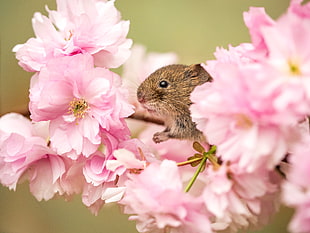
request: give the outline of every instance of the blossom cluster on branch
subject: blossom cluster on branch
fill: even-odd
[[[217,48],[214,59],[201,65],[212,75],[213,81],[196,87],[191,96],[191,117],[205,136],[209,144],[171,139],[156,145],[152,140],[152,133],[163,126],[138,122],[127,118],[135,112],[147,115],[133,96],[132,83],[138,84],[158,67],[178,62],[174,53],[145,55],[144,47],[135,46],[131,49],[132,41],[127,38],[129,22],[123,21],[113,1],[87,0],[57,0],[57,11],[47,9],[48,17],[36,12],[32,20],[35,37],[13,49],[21,67],[34,74],[31,79],[29,99],[30,120],[17,113],[10,113],[0,117],[0,183],[14,191],[20,182],[28,180],[31,193],[39,200],[48,200],[58,195],[68,199],[74,195],[81,195],[83,203],[95,214],[108,202],[116,202],[123,206],[123,211],[136,221],[138,232],[181,232],[188,233],[235,232],[242,230],[255,229],[266,225],[281,204],[295,208],[295,213],[289,225],[290,233],[310,233],[310,136],[309,132],[310,98],[310,52],[308,44],[310,40],[310,3],[302,4],[301,0],[292,0],[286,13],[276,20],[269,17],[262,8],[252,8],[243,15],[251,37],[251,43],[244,43],[227,49]],[[122,77],[110,70],[122,65],[124,69]]]

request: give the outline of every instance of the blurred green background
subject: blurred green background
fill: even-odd
[[[176,52],[180,57],[180,61],[187,64],[203,62],[213,57],[216,46],[238,45],[240,43],[249,41],[248,31],[243,22],[242,12],[247,11],[250,6],[263,6],[271,17],[276,18],[283,13],[289,4],[289,0],[155,0],[117,0],[116,5],[122,14],[123,18],[132,21],[129,36],[134,42],[147,46],[149,51],[164,52]],[[127,233],[136,232],[134,223],[127,221],[127,216],[121,214],[117,206],[111,205],[104,207],[96,218],[81,204],[81,197],[76,197],[72,202],[66,202],[61,199],[44,202],[37,202],[29,192],[27,184],[18,185],[16,193],[0,186],[0,233]],[[46,14],[44,8],[46,4],[51,9],[56,9],[56,4],[54,0],[0,0],[1,49],[0,88],[0,113],[19,111],[26,108],[28,103],[28,91],[29,81],[32,74],[24,71],[19,67],[14,55],[11,51],[15,44],[23,43],[33,35],[31,20],[34,12],[39,11]],[[281,209],[280,213],[274,218],[271,225],[263,229],[260,233],[285,233],[287,223],[292,211],[285,209]]]

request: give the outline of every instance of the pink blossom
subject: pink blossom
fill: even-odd
[[[29,165],[38,160],[43,159],[47,151],[46,144],[46,139],[39,137],[33,135],[32,130],[32,126],[30,121],[24,117],[18,114],[11,113],[5,115],[0,118],[0,179],[1,183],[11,189],[16,189],[16,185],[23,173],[28,169]]]
[[[306,48],[309,35],[309,21],[290,13],[283,16],[277,21],[272,21],[261,8],[251,8],[250,12],[245,15],[245,20],[251,32],[254,49],[249,47],[238,52],[230,47],[227,52],[216,53],[216,60],[208,61],[204,67],[213,74],[214,82],[205,84],[195,89],[192,98],[195,103],[192,108],[192,116],[211,143],[218,144],[218,151],[222,154],[223,158],[235,161],[240,159],[242,166],[259,166],[264,163],[271,168],[281,160],[291,144],[297,141],[300,133],[295,129],[299,122],[304,120],[310,109],[310,93],[309,52]],[[243,154],[248,156],[235,157],[231,154]],[[255,163],[249,162],[256,156]],[[274,139],[276,143],[272,143]]]
[[[127,180],[125,175],[125,171],[131,173],[131,172],[135,173],[140,171],[146,168],[148,164],[153,163],[159,163],[160,161],[155,158],[155,157],[148,147],[144,143],[137,139],[130,139],[125,141],[120,142],[117,149],[113,151],[112,156],[107,160],[106,167],[109,170],[114,172],[121,171],[121,173],[117,173],[120,175],[120,179],[118,181],[118,186],[124,186],[124,182]],[[123,180],[121,177],[122,174]]]
[[[114,1],[84,0],[78,0],[74,1],[68,0],[57,0],[57,11],[47,9],[49,16],[48,18],[40,13],[35,13],[32,22],[36,38],[31,38],[24,44],[16,45],[13,50],[15,52],[20,65],[27,71],[39,71],[47,64],[50,59],[66,56],[71,56],[82,53],[88,53],[93,55],[95,65],[108,68],[114,68],[119,66],[129,57],[130,53],[131,40],[126,39],[129,27],[129,22],[120,20],[120,14],[114,5]]]
[[[114,183],[115,182],[108,182],[95,186],[89,183],[85,184],[82,195],[82,200],[83,204],[87,206],[90,211],[95,215],[98,215],[99,212],[102,207],[105,203],[114,202],[120,200],[123,195],[124,191],[124,187],[116,187]]]
[[[112,151],[106,150],[106,155],[99,151],[95,152],[91,157],[86,160],[83,170],[83,173],[85,177],[87,182],[97,186],[106,182],[110,182],[116,180],[118,176],[122,176],[128,169],[144,169],[149,161],[154,160],[154,156],[150,153],[148,149],[142,142],[137,139],[130,139],[128,140],[119,142],[116,148]]]
[[[269,75],[269,87],[273,88],[272,92],[274,96],[274,105],[278,110],[282,111],[286,109],[286,115],[300,119],[304,118],[305,115],[309,115],[310,89],[310,52],[307,48],[310,37],[309,26],[310,28],[310,17],[303,17],[302,11],[308,9],[310,4],[300,5],[301,1],[293,0],[288,12],[272,23],[263,23],[267,20],[257,20],[258,26],[253,25],[249,27],[251,35],[253,36],[252,29],[259,35],[264,44],[265,56],[258,58],[257,62],[263,66],[260,69],[266,72],[265,76]],[[247,15],[255,14],[258,9],[254,8]],[[259,50],[259,46],[252,39],[255,50]]]
[[[288,12],[291,12],[297,15],[302,18],[310,18],[310,6],[309,2],[302,5],[303,0],[291,0],[289,8],[288,7]]]
[[[254,55],[257,56],[263,56],[267,53],[264,39],[261,33],[261,29],[264,27],[271,26],[275,24],[274,20],[269,17],[266,13],[264,8],[252,7],[251,7],[249,11],[250,12],[244,12],[243,14],[245,23],[249,30],[252,41],[253,44],[255,48],[255,52]]]
[[[62,158],[57,155],[50,154],[46,154],[43,158],[32,164],[29,168],[30,169],[26,174],[28,177],[30,185],[30,190],[33,195],[37,198],[40,202],[42,199],[47,200],[51,199],[57,192],[61,195],[62,194],[62,189],[60,185],[59,181],[61,177],[65,172],[65,165]]]
[[[207,212],[205,212],[199,203],[194,201],[188,194],[184,193],[181,178],[175,162],[167,160],[164,160],[160,165],[155,163],[151,164],[139,175],[131,175],[126,183],[126,190],[124,198],[119,202],[124,205],[124,212],[128,214],[134,214],[130,218],[130,220],[137,220],[137,228],[139,232],[146,232],[158,229],[161,232],[165,230],[171,229],[171,232],[212,232],[209,221]]]
[[[278,76],[283,76],[280,78],[293,77],[309,77],[310,71],[309,67],[310,59],[310,53],[308,49],[306,49],[310,37],[310,33],[308,29],[310,25],[310,17],[304,16],[303,12],[307,12],[307,8],[309,8],[310,4],[300,5],[300,1],[293,0],[287,13],[282,16],[276,21],[274,21],[267,16],[263,8],[251,8],[249,12],[244,13],[245,21],[250,31],[251,36],[254,49],[250,54],[258,59],[262,63],[267,63],[271,65],[279,71]],[[305,80],[301,81],[307,86],[303,87],[308,91],[309,82]],[[260,53],[264,53],[264,56],[256,56]]]
[[[111,182],[116,180],[118,176],[123,175],[127,169],[144,169],[148,161],[146,159],[153,156],[147,151],[145,145],[136,139],[132,139],[118,143],[118,149],[115,149],[111,154],[105,155],[99,151],[95,152],[91,157],[87,159],[83,168],[83,173],[85,177],[87,182],[95,186],[101,185],[106,182]]]
[[[122,197],[126,188],[124,185],[127,179],[125,174],[132,171],[135,172],[145,168],[149,158],[154,157],[148,151],[145,145],[137,139],[132,139],[119,142],[113,151],[105,150],[106,155],[98,151],[94,153],[91,157],[87,159],[83,167],[83,174],[87,182],[83,189],[83,203],[96,215],[99,211],[104,203],[115,202],[119,201]]]
[[[191,109],[194,121],[198,124],[198,128],[204,132],[210,143],[217,145],[217,153],[224,162],[228,161],[238,167],[237,178],[241,171],[252,176],[242,176],[247,180],[231,180],[224,176],[219,177],[220,181],[213,177],[216,184],[213,191],[211,185],[205,186],[211,189],[208,193],[208,198],[213,200],[208,210],[219,218],[219,223],[234,221],[233,219],[225,219],[221,214],[229,212],[226,207],[230,208],[234,207],[234,202],[228,198],[230,195],[225,196],[226,199],[222,199],[218,192],[226,193],[227,190],[235,190],[233,185],[248,184],[240,189],[249,191],[254,190],[257,196],[256,201],[249,199],[249,193],[237,194],[247,201],[251,200],[250,208],[257,211],[268,203],[273,204],[268,199],[273,198],[273,193],[260,192],[266,190],[269,178],[262,183],[256,185],[258,178],[264,176],[280,162],[288,151],[292,151],[296,144],[304,137],[302,125],[309,114],[310,105],[309,60],[310,56],[308,48],[310,22],[306,10],[309,5],[301,6],[299,1],[292,1],[290,11],[275,21],[269,18],[261,8],[252,8],[249,13],[245,13],[245,20],[251,34],[253,47],[238,53],[230,48],[226,52],[222,50],[216,53],[216,60],[207,62],[205,69],[212,73],[214,79],[213,83],[207,83],[195,89],[192,95],[193,105]],[[307,188],[308,184],[304,185],[306,174],[307,161],[295,172],[289,173],[289,181],[284,186],[286,203],[297,208],[296,214],[290,226],[291,232],[309,232],[309,225],[306,213],[309,207]],[[292,155],[295,161],[306,161],[305,159]],[[262,213],[269,212],[268,208],[264,208]],[[256,184],[253,188],[250,184]],[[263,168],[264,174],[260,173]],[[298,178],[294,179],[295,173]],[[236,207],[239,202],[235,201]],[[230,172],[234,172],[230,167]],[[302,153],[306,154],[305,149]],[[222,185],[218,184],[222,181]]]
[[[47,200],[53,197],[55,193],[64,194],[60,181],[66,170],[64,159],[56,155],[49,147],[48,149],[46,138],[41,138],[42,131],[37,127],[24,117],[17,114],[11,113],[0,118],[0,149],[0,182],[11,189],[15,189],[18,182],[22,180],[29,180],[30,186],[30,190],[35,197],[39,200],[43,199]],[[35,134],[39,132],[39,136]]]
[[[310,150],[309,146],[310,140],[309,135],[305,135],[305,136],[302,142],[296,146],[289,157],[290,168],[287,175],[287,179],[283,186],[283,197],[284,203],[291,207],[295,207],[295,213],[289,225],[290,232],[310,232],[310,218],[309,214],[310,206],[310,183],[309,179],[310,175],[310,155],[309,157]]]
[[[61,196],[68,200],[70,200],[74,194],[80,194],[85,184],[85,179],[82,175],[82,171],[81,167],[82,163],[71,160],[58,155],[54,153],[52,154],[46,154],[49,152],[46,152],[45,156],[41,159],[29,165],[29,168],[23,175],[22,181],[25,177],[29,181],[29,185],[31,193],[35,196],[37,200],[48,200],[52,198],[56,195]]]
[[[63,162],[65,166],[65,172],[61,177],[59,180],[59,184],[61,188],[59,192],[59,194],[63,196],[67,199],[68,199],[75,194],[79,194],[82,193],[84,187],[86,182],[85,178],[83,174],[83,166],[85,163],[85,158],[83,157],[77,160],[73,160],[60,156],[59,157],[63,159]]]
[[[98,215],[99,210],[101,209],[104,204],[104,200],[101,199],[101,195],[102,195],[104,188],[102,187],[106,184],[98,185],[100,186],[95,186],[91,184],[86,184],[83,189],[82,197],[82,201],[84,205],[86,205],[93,215]]]
[[[217,60],[209,60],[208,59],[207,64],[202,63],[201,65],[205,68],[212,77],[216,76],[217,70],[216,71],[216,66],[219,62],[224,63],[231,63],[243,66],[243,65],[252,63],[255,61],[247,54],[249,53],[254,49],[253,45],[249,43],[244,43],[234,47],[230,45],[229,44],[228,49],[226,49],[217,47],[215,53],[214,51],[214,56]]]
[[[87,160],[83,169],[83,173],[88,183],[92,183],[95,187],[105,182],[108,182],[113,181],[116,179],[117,175],[119,175],[123,174],[126,169],[124,168],[120,168],[116,170],[112,171],[106,168],[106,164],[109,159],[108,157],[106,158],[102,153],[98,152],[96,152],[92,157]]]
[[[119,149],[115,151],[114,152],[113,154],[116,159],[114,160],[109,160],[107,164],[108,169],[112,171],[114,171],[118,168],[123,167],[121,168],[132,169],[144,169],[146,166],[146,161],[141,160],[137,159],[135,155],[132,152],[125,149]]]
[[[265,13],[262,8],[251,8],[250,12],[245,15],[245,20],[250,31],[254,48],[248,48],[237,51],[231,48],[226,52],[216,53],[216,60],[208,61],[204,68],[211,72],[214,79],[213,83],[207,83],[196,88],[192,95],[192,116],[199,129],[204,132],[210,143],[218,145],[218,151],[224,160],[238,162],[243,168],[247,167],[248,171],[253,170],[264,164],[270,170],[281,161],[291,146],[301,138],[301,133],[298,126],[310,113],[310,72],[309,68],[310,60],[310,54],[307,48],[310,37],[309,30],[310,20],[290,12],[284,15],[276,21],[271,20]]]
[[[278,189],[277,185],[271,182],[271,175],[267,170],[259,169],[254,172],[248,173],[237,165],[239,164],[232,164],[228,165],[224,164],[219,169],[215,169],[212,167],[208,167],[206,173],[205,186],[202,196],[205,202],[206,207],[215,217],[212,225],[214,231],[229,230],[229,232],[236,232],[241,229],[249,229],[249,227],[261,226],[261,224],[266,224],[271,216],[277,209],[278,204],[275,199]]]
[[[307,97],[310,95],[309,90],[309,84],[310,70],[309,66],[310,62],[310,53],[309,49],[305,49],[310,38],[310,34],[309,30],[310,24],[310,18],[306,19],[301,18],[293,14],[287,14],[282,16],[273,27],[262,28],[261,32],[265,42],[268,53],[268,59],[263,60],[280,71],[279,75],[283,78],[301,78],[300,82],[305,85],[304,90],[306,91]],[[298,83],[297,79],[294,83]],[[278,43],[274,42],[278,41]]]
[[[83,204],[87,206],[87,207],[91,212],[92,214],[97,215],[105,203],[117,202],[122,198],[125,191],[125,187],[119,187],[114,183],[116,182],[105,182],[105,183],[95,186],[87,182],[84,186],[82,196],[82,200]]]
[[[242,66],[235,64],[219,62],[216,66],[217,72],[212,83],[207,83],[196,88],[192,94],[191,98],[194,103],[191,108],[193,120],[198,124],[198,128],[205,134],[209,142],[218,146],[218,152],[225,161],[239,162],[240,166],[252,171],[264,164],[270,170],[281,161],[284,157],[291,144],[295,142],[299,139],[299,131],[297,127],[298,121],[303,119],[304,115],[298,111],[307,106],[307,103],[299,102],[304,97],[297,94],[291,101],[290,108],[278,105],[278,98],[280,94],[289,95],[293,92],[299,93],[297,88],[290,91],[285,85],[282,87],[277,86],[278,80],[273,81],[270,78],[274,71],[265,66],[258,64],[246,64]]]
[[[30,91],[30,104],[31,118],[35,121],[50,120],[50,138],[53,148],[60,154],[67,154],[75,159],[80,154],[87,156],[95,152],[101,143],[102,137],[101,133],[107,132],[122,140],[128,138],[129,134],[124,118],[133,113],[132,106],[126,100],[126,92],[121,86],[121,80],[115,73],[103,68],[93,68],[92,56],[87,55],[77,55],[73,57],[64,57],[52,60],[41,71],[38,75],[33,76]]]

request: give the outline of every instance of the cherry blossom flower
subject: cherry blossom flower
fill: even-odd
[[[19,65],[27,71],[39,71],[47,64],[50,59],[66,56],[73,56],[77,54],[86,53],[93,55],[95,65],[100,67],[113,68],[120,66],[130,55],[130,49],[132,42],[130,39],[126,39],[129,27],[129,22],[120,20],[120,14],[114,5],[114,1],[84,0],[78,0],[74,1],[68,0],[57,0],[57,11],[47,9],[49,16],[48,18],[40,13],[35,13],[32,22],[36,38],[31,38],[24,44],[16,45],[13,49],[19,62]]]
[[[95,215],[97,215],[104,204],[107,203],[116,202],[120,200],[123,196],[125,189],[125,187],[119,187],[115,185],[115,182],[105,182],[105,183],[95,186],[89,183],[86,183],[83,190],[82,197],[82,201],[84,205],[86,205],[89,210]]]
[[[249,12],[244,12],[244,20],[249,28],[255,53],[264,53],[264,56],[256,57],[260,63],[267,63],[278,70],[280,72],[276,77],[282,78],[284,83],[288,77],[300,78],[304,78],[300,81],[305,85],[304,89],[308,91],[309,82],[307,78],[310,74],[309,63],[309,51],[305,47],[310,38],[310,34],[308,29],[310,24],[310,16],[305,16],[303,12],[310,6],[309,4],[302,6],[300,5],[300,1],[292,1],[289,9],[287,13],[280,17],[277,21],[273,21],[265,12],[263,8],[251,8]],[[250,55],[254,55],[253,51]]]
[[[217,72],[216,66],[219,62],[224,63],[231,63],[242,66],[253,63],[255,61],[247,54],[250,53],[254,48],[253,44],[248,43],[244,43],[234,47],[230,45],[229,44],[228,49],[217,47],[215,53],[214,51],[214,56],[217,60],[209,60],[208,59],[207,64],[204,63],[200,64],[209,72],[211,76],[216,76]]]
[[[266,45],[263,37],[261,33],[261,29],[262,27],[271,26],[275,24],[274,20],[269,17],[266,13],[264,8],[255,7],[251,7],[249,11],[250,12],[244,12],[243,14],[245,23],[249,30],[253,44],[255,49],[255,53],[251,53],[251,55],[255,57],[266,56],[267,52]]]
[[[46,154],[49,152],[46,152],[43,158],[30,165],[29,169],[25,175],[28,176],[30,189],[31,192],[40,202],[42,199],[47,200],[51,199],[56,193],[63,194],[62,189],[60,183],[61,176],[65,173],[66,169],[62,158],[57,155],[53,154]]]
[[[120,169],[120,168],[116,171],[112,172],[111,170],[106,169],[106,163],[109,159],[108,157],[106,158],[105,156],[98,152],[96,152],[92,157],[87,160],[83,169],[83,173],[88,183],[92,183],[95,187],[105,182],[107,182],[114,181],[118,175],[124,174],[125,168]]]
[[[193,91],[191,99],[194,103],[191,108],[193,120],[197,123],[198,128],[204,132],[210,144],[218,145],[218,152],[224,160],[234,162],[239,162],[240,166],[252,171],[264,164],[268,169],[272,169],[283,159],[291,144],[297,141],[300,137],[298,128],[296,126],[298,121],[303,119],[304,115],[295,112],[294,108],[283,108],[276,106],[277,96],[282,89],[275,88],[270,78],[270,73],[263,71],[265,67],[258,64],[250,64],[242,66],[230,63],[220,63],[216,65],[217,72],[213,82],[204,84],[198,87]],[[305,104],[294,101],[295,103],[301,106]],[[230,85],[232,81],[235,85]]]
[[[309,2],[307,3],[302,4],[303,0],[291,0],[290,5],[288,9],[288,12],[291,12],[297,15],[302,18],[306,18],[309,19],[310,17],[310,6]]]
[[[153,159],[153,155],[148,151],[143,143],[136,139],[132,139],[120,142],[115,150],[110,155],[106,156],[102,153],[98,151],[89,158],[86,161],[83,168],[83,173],[87,182],[83,189],[83,202],[96,216],[104,203],[117,202],[122,198],[126,188],[124,183],[127,181],[126,174],[132,172],[138,172],[146,167],[146,164]]]
[[[39,127],[34,128],[30,121],[24,117],[15,113],[11,113],[0,118],[0,171],[0,180],[3,185],[15,190],[17,183],[22,180],[29,180],[30,186],[30,190],[35,197],[39,200],[43,199],[47,200],[53,197],[56,193],[63,194],[59,181],[62,176],[66,171],[64,162],[62,158],[55,154],[55,152],[48,148],[46,138],[43,138],[35,134]]]
[[[222,164],[219,169],[215,169],[212,167],[208,167],[205,176],[205,184],[202,196],[205,202],[206,207],[215,217],[212,223],[213,229],[215,231],[220,231],[225,230],[231,232],[236,232],[241,229],[246,229],[258,227],[267,223],[271,216],[278,209],[279,203],[277,199],[279,188],[276,182],[280,180],[274,173],[273,176],[277,177],[272,179],[272,174],[263,168],[262,169],[258,169],[254,172],[248,173],[237,164]]]
[[[16,185],[23,173],[28,169],[30,164],[34,162],[43,158],[47,152],[46,143],[47,143],[45,139],[40,137],[34,136],[32,130],[32,126],[30,121],[24,117],[18,114],[14,113],[10,113],[5,115],[0,118],[0,149],[0,180],[2,184],[12,189],[16,190]]]
[[[148,164],[153,163],[158,163],[158,160],[147,146],[141,140],[134,138],[124,141],[120,142],[117,149],[113,151],[112,155],[107,162],[106,166],[108,170],[115,172],[119,169],[122,170],[126,169],[126,173],[131,172],[135,173],[145,169]],[[122,183],[128,179],[120,179],[118,183],[120,185],[125,185]],[[124,172],[122,174],[125,178]]]
[[[306,43],[303,41],[308,41],[310,21],[304,18],[297,16],[291,12],[286,14],[276,21],[271,20],[266,14],[262,8],[253,8],[245,15],[245,21],[251,33],[253,45],[236,49],[229,48],[225,53],[223,49],[216,53],[216,60],[208,61],[204,66],[212,75],[215,80],[212,84],[208,83],[196,88],[191,99],[195,102],[192,108],[192,116],[211,143],[218,145],[218,151],[223,154],[223,158],[235,161],[240,159],[242,166],[248,166],[248,169],[254,169],[264,163],[270,169],[279,163],[289,149],[290,145],[299,140],[301,134],[294,128],[310,114],[310,94],[309,51],[304,48]],[[257,158],[255,163],[249,162],[252,158]],[[236,158],[233,154],[239,154]],[[230,154],[229,158],[224,156]],[[299,36],[302,31],[303,36]]]
[[[124,198],[120,202],[124,207],[124,212],[127,214],[134,214],[128,219],[137,221],[137,228],[139,232],[145,232],[154,231],[163,232],[168,229],[172,232],[198,232],[203,233],[212,232],[207,212],[205,212],[199,203],[194,200],[190,195],[184,193],[181,178],[176,165],[174,161],[164,160],[161,164],[151,163],[140,175],[131,175],[126,183],[126,190]]]
[[[92,57],[88,55],[77,55],[73,57],[64,57],[52,60],[47,65],[41,72],[32,78],[32,85],[30,91],[30,104],[31,118],[35,121],[50,120],[50,139],[52,143],[52,147],[56,150],[58,154],[67,154],[73,158],[76,158],[81,154],[88,156],[96,151],[102,140],[102,133],[107,132],[122,140],[128,138],[129,134],[124,118],[133,113],[132,107],[126,100],[126,90],[121,87],[121,80],[115,73],[103,68],[93,68],[93,64]]]
[[[85,177],[87,182],[95,186],[108,182],[115,181],[117,177],[122,175],[129,169],[144,169],[147,163],[147,159],[153,157],[151,153],[149,153],[143,143],[136,139],[131,139],[129,140],[120,142],[118,145],[118,149],[115,149],[111,154],[105,155],[99,151],[95,152],[91,157],[87,159],[83,168],[83,173]],[[136,158],[139,156],[144,158]]]

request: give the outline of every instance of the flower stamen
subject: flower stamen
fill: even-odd
[[[301,71],[299,65],[292,61],[289,61],[288,63],[290,72],[292,75],[297,75],[295,76],[301,75]]]
[[[69,107],[69,113],[73,114],[77,119],[79,119],[84,118],[85,114],[89,111],[90,108],[88,104],[84,99],[79,99],[75,98],[70,102]]]
[[[253,123],[249,117],[244,114],[236,114],[235,117],[236,121],[236,125],[241,128],[248,129],[252,127],[253,125]]]
[[[73,34],[73,31],[71,30],[69,30],[69,34],[68,38],[63,38],[66,40],[64,41],[68,41],[72,38]]]

